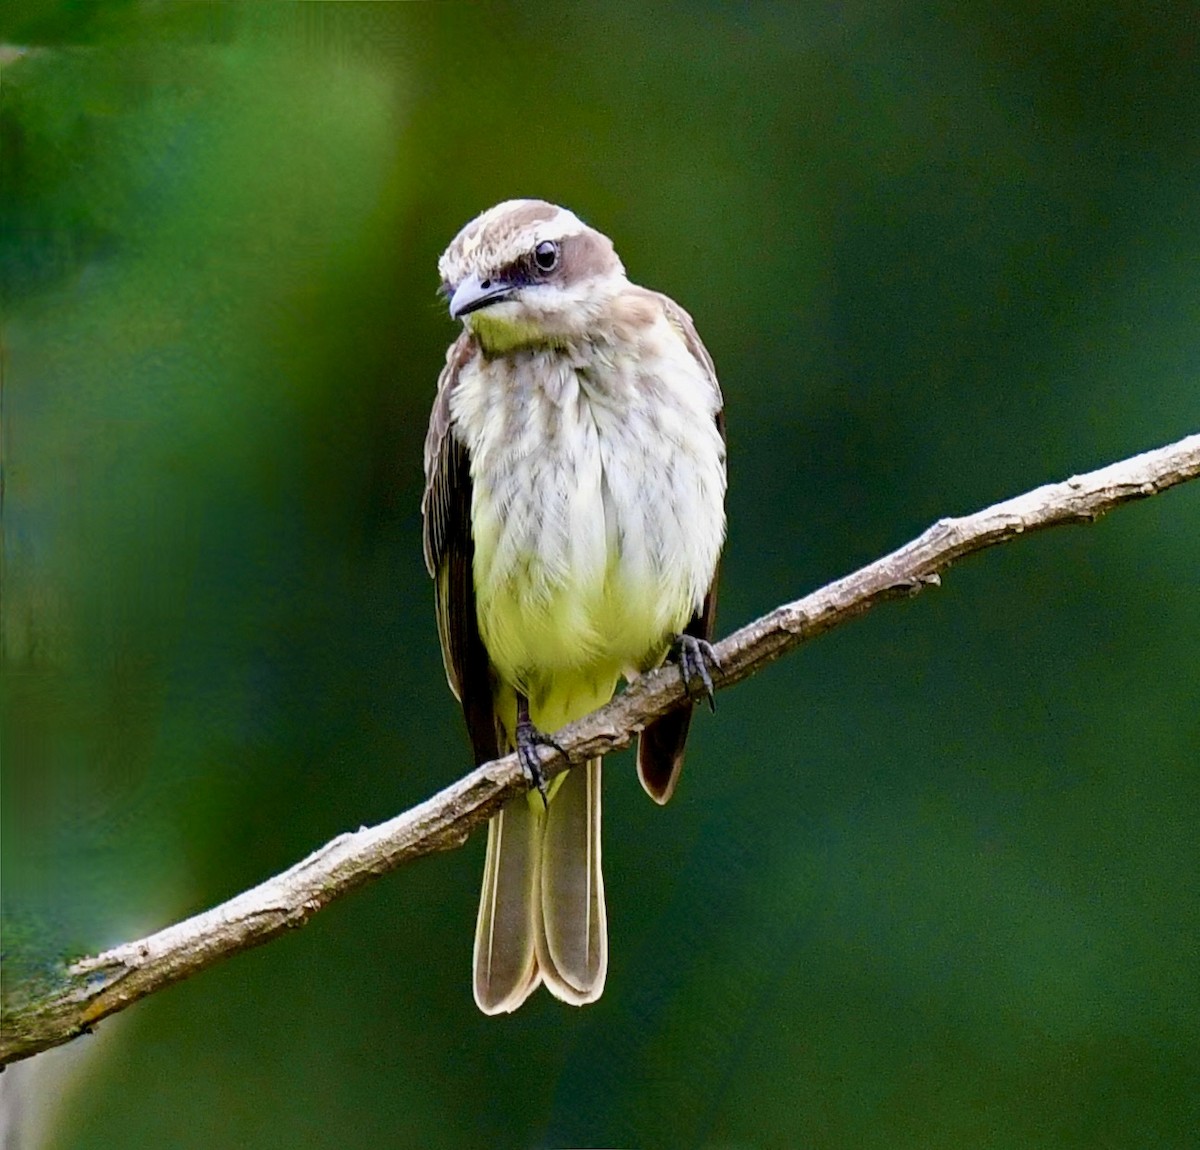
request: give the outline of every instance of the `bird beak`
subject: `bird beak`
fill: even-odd
[[[481,279],[478,275],[472,274],[460,283],[455,289],[449,303],[450,316],[455,320],[472,312],[509,298],[516,289],[513,285],[496,278]]]

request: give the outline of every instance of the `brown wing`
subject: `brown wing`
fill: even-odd
[[[639,737],[637,761],[639,777],[645,790],[657,803],[664,804],[671,798],[681,772],[693,707],[689,702],[648,725]],[[660,301],[670,322],[679,330],[691,354],[703,367],[716,395],[718,406],[715,418],[723,442],[725,438],[725,422],[720,390],[713,362],[697,333],[691,317],[668,297],[654,293]],[[685,628],[685,633],[709,642],[714,632],[720,565],[718,564],[703,603]]]
[[[473,580],[473,543],[470,526],[471,485],[469,453],[451,429],[450,397],[462,369],[478,351],[472,339],[464,332],[450,349],[438,385],[424,451],[426,485],[422,503],[424,554],[427,567],[434,579],[437,622],[445,670],[451,688],[462,705],[477,764],[492,760],[499,754],[493,709],[491,672],[487,653],[479,634]]]

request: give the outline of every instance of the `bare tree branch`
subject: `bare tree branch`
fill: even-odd
[[[141,998],[304,923],[330,902],[415,857],[458,846],[506,801],[528,787],[514,754],[477,768],[420,805],[380,825],[338,836],[290,869],[212,909],[149,936],[74,962],[46,982],[12,989],[0,1015],[0,1066],[65,1042]],[[1065,523],[1091,521],[1119,504],[1146,497],[1200,476],[1200,434],[1060,483],[1048,485],[962,518],[940,520],[914,541],[852,574],[755,620],[715,646],[722,670],[714,678],[718,690],[739,682],[800,644],[866,611],[884,599],[909,596],[938,583],[940,572],[961,557],[1030,532]],[[649,722],[684,701],[684,691],[677,667],[667,666],[642,678],[609,704],[555,735],[574,763],[627,746]],[[557,752],[546,750],[544,770],[552,776],[569,765]]]

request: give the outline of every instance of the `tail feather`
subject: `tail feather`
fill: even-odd
[[[561,777],[547,810],[538,796],[520,797],[491,819],[474,949],[474,994],[477,1005],[486,1015],[515,1011],[543,980],[555,997],[578,1006],[597,1000],[603,990],[607,968],[607,928],[601,861],[601,759],[595,759]]]
[[[607,929],[601,858],[601,760],[597,758],[567,773],[547,811],[541,859],[539,929],[535,939],[538,967],[549,991],[562,1000],[579,1006],[596,1000],[603,991],[607,968]]]
[[[489,823],[487,851],[474,948],[474,995],[477,1005],[486,1014],[506,1013],[517,1009],[541,981],[534,950],[537,928],[531,895],[536,886],[545,815],[523,797],[505,806]]]

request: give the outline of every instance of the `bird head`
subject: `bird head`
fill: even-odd
[[[523,199],[501,202],[465,225],[438,261],[443,293],[448,296],[451,317],[461,320],[491,355],[526,347],[567,346],[586,340],[608,301],[628,283],[623,266],[607,237],[583,223],[572,212],[544,201]]]

